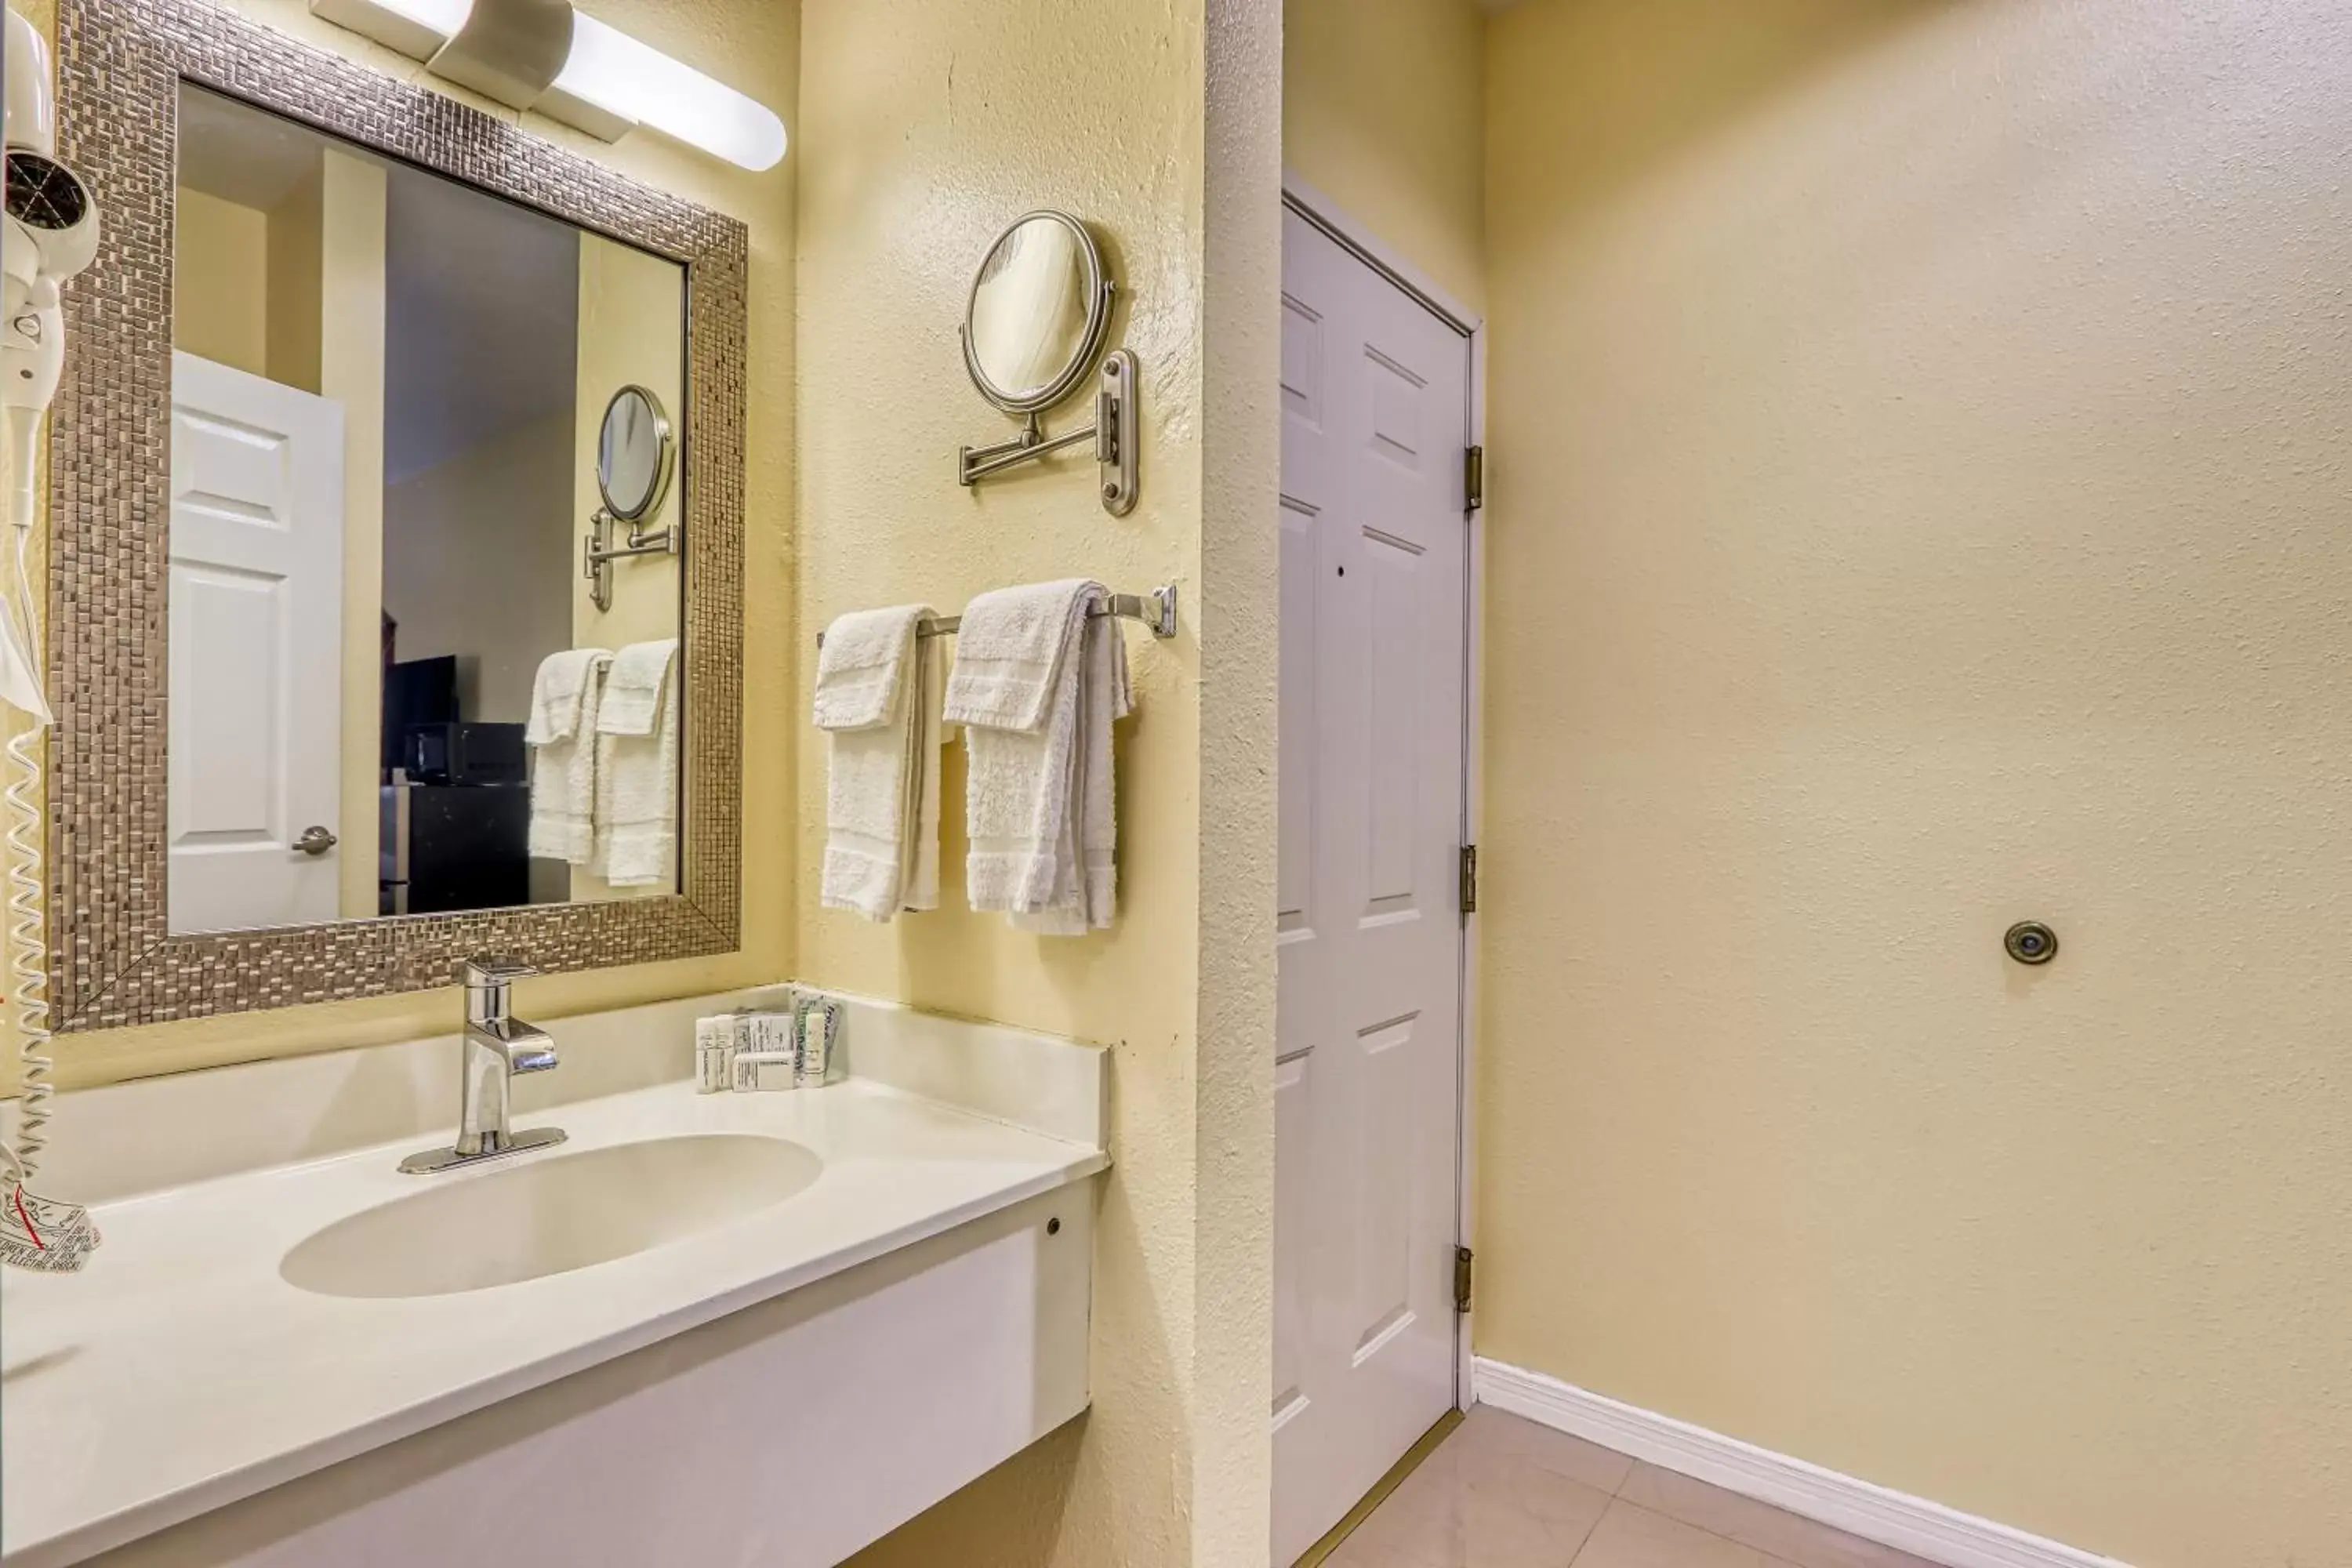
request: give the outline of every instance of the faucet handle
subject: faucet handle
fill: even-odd
[[[481,955],[474,958],[460,961],[456,967],[456,979],[469,988],[502,985],[513,980],[538,975],[541,972],[536,966],[499,956]]]

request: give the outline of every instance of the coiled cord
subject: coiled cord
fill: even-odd
[[[52,1100],[49,1014],[47,994],[46,887],[43,873],[42,751],[47,728],[24,715],[25,723],[5,745],[7,784],[0,797],[6,816],[5,928],[8,974],[18,1040],[20,1096],[15,1130],[15,1162],[21,1180],[36,1173],[44,1148]],[[39,662],[44,646],[28,555],[29,527],[16,529],[14,587],[22,615],[19,622],[30,657]]]

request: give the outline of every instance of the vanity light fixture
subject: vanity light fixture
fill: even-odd
[[[770,168],[784,156],[788,136],[780,117],[761,104],[575,8],[568,0],[310,0],[311,13],[425,63],[430,71],[513,109],[535,110],[611,142],[641,124],[754,172]]]

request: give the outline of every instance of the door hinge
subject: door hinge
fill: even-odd
[[[1477,911],[1478,904],[1478,850],[1476,845],[1463,845],[1459,852],[1459,910],[1465,915]]]
[[[1465,1314],[1470,1311],[1472,1304],[1474,1254],[1470,1247],[1457,1246],[1454,1252],[1454,1307],[1457,1313]]]
[[[1484,446],[1470,446],[1465,451],[1465,510],[1475,511],[1484,508]]]

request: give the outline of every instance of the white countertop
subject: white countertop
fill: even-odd
[[[407,1138],[319,1161],[226,1175],[104,1205],[97,1213],[106,1241],[85,1275],[54,1278],[10,1272],[0,1290],[6,1335],[0,1346],[0,1469],[8,1568],[56,1568],[783,1293],[1107,1168],[1102,1150],[996,1121],[860,1079],[819,1090],[701,1096],[680,1081],[518,1115],[517,1126],[561,1125],[571,1136],[561,1148],[432,1177],[400,1174],[398,1158],[436,1140]],[[466,1294],[356,1300],[307,1293],[279,1278],[286,1251],[332,1220],[441,1184],[478,1180],[523,1162],[645,1139],[702,1132],[752,1132],[793,1140],[821,1155],[824,1169],[806,1192],[719,1227],[646,1252],[566,1273]]]

